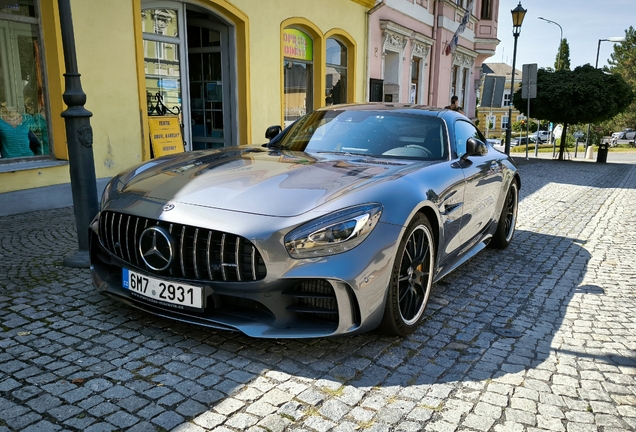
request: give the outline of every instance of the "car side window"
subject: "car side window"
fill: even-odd
[[[470,137],[483,141],[480,133],[476,127],[470,123],[466,121],[461,120],[457,120],[454,125],[455,129],[455,142],[456,146],[457,156],[460,157],[466,153],[466,142]]]

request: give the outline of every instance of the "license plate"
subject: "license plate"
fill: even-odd
[[[187,285],[176,282],[172,282],[159,279],[145,275],[123,268],[122,271],[122,283],[123,287],[138,295],[150,299],[150,302],[157,303],[170,303],[170,304],[202,309],[202,288],[198,286]]]

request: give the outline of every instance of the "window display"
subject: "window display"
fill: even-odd
[[[0,66],[0,153],[3,159],[30,157],[40,155],[46,155],[50,153],[44,89],[38,31],[38,23],[34,2],[25,1],[13,6],[0,6]]]

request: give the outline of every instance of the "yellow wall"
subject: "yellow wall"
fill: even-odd
[[[132,6],[130,0],[111,0],[104,2],[72,0],[71,4],[78,66],[82,87],[87,96],[85,108],[93,113],[90,123],[93,129],[93,150],[97,178],[111,177],[120,171],[142,160],[140,111],[137,94],[136,64]],[[62,100],[62,94],[65,88],[63,76],[65,69],[59,24],[58,6],[56,0],[41,0],[42,27],[44,34],[44,50],[52,127],[51,139],[57,159],[67,159],[64,124],[59,114],[67,107]],[[70,181],[68,165],[35,169],[22,169],[11,172],[0,173],[0,193],[66,183]],[[15,165],[28,166],[29,162]]]
[[[78,66],[83,89],[87,96],[86,109],[92,112],[93,148],[97,178],[107,178],[134,164],[148,158],[147,122],[143,76],[143,55],[140,51],[141,35],[138,20],[140,16],[140,0],[119,0],[99,1],[71,0]],[[343,34],[351,38],[356,55],[350,62],[349,80],[355,84],[349,90],[354,101],[364,101],[367,82],[366,71],[367,11],[373,0],[269,0],[265,1],[243,0],[191,0],[212,10],[217,7],[236,24],[237,41],[239,136],[240,143],[265,142],[264,133],[268,126],[282,123],[282,75],[281,27],[284,22],[307,22],[323,39],[333,34]],[[66,107],[62,101],[64,64],[59,23],[57,0],[41,0],[42,24],[44,49],[52,127],[52,141],[57,159],[67,159],[64,124],[59,115]],[[68,165],[36,169],[26,169],[0,173],[0,193],[70,182]],[[316,89],[316,105],[325,104],[321,89]],[[318,49],[323,50],[314,56],[324,63],[324,43]],[[324,65],[316,65],[316,72],[324,73]],[[318,81],[324,89],[324,77],[318,76]]]
[[[282,124],[282,64],[281,41],[282,30],[281,26],[283,22],[309,22],[312,28],[320,32],[325,36],[333,29],[344,29],[358,44],[355,75],[351,72],[350,79],[355,78],[355,101],[363,101],[365,97],[366,73],[366,51],[360,46],[366,46],[367,34],[367,8],[358,2],[343,0],[306,0],[302,1],[272,0],[255,2],[251,0],[234,0],[233,4],[243,11],[249,11],[250,21],[250,97],[252,109],[251,118],[252,131],[250,143],[265,142],[264,133],[268,126]],[[324,104],[324,94],[314,94],[314,100]],[[314,70],[325,70],[323,65]],[[324,59],[324,52],[320,57]]]

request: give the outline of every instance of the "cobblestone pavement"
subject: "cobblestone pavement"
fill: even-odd
[[[391,338],[374,333],[331,339],[293,340],[255,340],[236,333],[211,330],[160,319],[117,303],[92,289],[88,270],[61,267],[61,259],[77,249],[71,208],[0,217],[0,431],[114,430],[149,431],[422,431],[636,431],[636,165],[628,164],[519,160],[523,179],[517,236],[506,251],[487,250],[435,286],[425,320],[416,333],[405,339]]]

